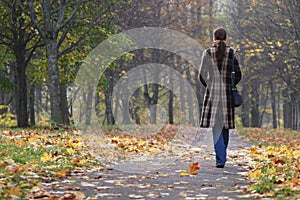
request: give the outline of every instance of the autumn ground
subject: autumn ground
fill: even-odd
[[[101,136],[95,131],[91,131],[87,134],[73,129],[63,128],[54,131],[47,129],[6,129],[1,131],[0,138],[0,199],[209,199],[264,198],[291,199],[299,197],[300,185],[300,142],[299,132],[283,130],[249,129],[239,129],[239,135],[232,132],[229,147],[227,166],[223,169],[215,169],[214,164],[214,157],[211,145],[211,138],[206,134],[206,130],[198,130],[187,126],[178,131],[178,126],[168,126],[158,131],[153,127],[139,127],[132,130],[121,131],[117,129],[103,130]]]

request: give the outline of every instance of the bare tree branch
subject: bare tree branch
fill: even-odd
[[[61,7],[63,8],[59,11],[59,20],[56,26],[57,30],[59,30],[64,27],[74,19],[75,15],[80,7],[81,1],[78,1],[74,9],[68,18],[63,22],[62,21],[64,17],[64,13],[65,5]]]
[[[38,31],[43,38],[45,38],[45,33],[42,31],[40,23],[38,19],[35,11],[34,6],[33,0],[28,0],[27,3],[28,1],[28,6],[29,10],[26,9],[24,3],[20,0],[18,0],[20,7],[25,14],[31,17],[31,19],[36,27]]]
[[[39,40],[30,48],[25,50],[28,51],[29,51],[29,53],[26,60],[25,61],[26,66],[27,66],[33,55],[37,48],[44,46],[44,44],[40,44],[41,40],[41,38],[37,39]]]

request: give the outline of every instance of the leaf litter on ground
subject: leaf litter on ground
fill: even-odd
[[[66,128],[57,130],[43,129],[9,129],[1,130],[0,135],[0,199],[5,198],[18,198],[22,199],[29,198],[44,198],[53,199],[64,198],[63,196],[53,195],[42,189],[43,184],[49,182],[54,182],[65,178],[75,171],[83,171],[88,168],[95,168],[101,166],[106,166],[109,162],[116,161],[133,157],[140,157],[144,155],[151,156],[156,156],[160,153],[165,152],[174,153],[169,149],[168,143],[178,136],[178,126],[165,126],[157,132],[152,133],[153,128],[138,127],[133,133],[128,131],[119,132],[115,130],[109,131],[103,131],[104,134],[98,134],[99,132],[83,134],[75,129]],[[65,195],[70,196],[70,194]]]
[[[252,193],[252,197],[259,198],[300,198],[300,133],[296,131],[281,129],[270,129],[248,128],[243,128],[239,132],[247,139],[257,145],[249,149],[250,160],[249,165],[248,179],[252,183],[247,192]]]
[[[47,129],[26,129],[22,130],[16,129],[11,129],[9,130],[2,130],[0,133],[0,199],[11,199],[41,198],[45,197],[55,199],[56,197],[49,194],[41,189],[39,189],[43,182],[48,182],[63,178],[65,178],[70,172],[70,171],[75,169],[79,170],[88,167],[95,166],[100,164],[98,160],[91,156],[80,135],[73,129],[66,129],[54,131]]]

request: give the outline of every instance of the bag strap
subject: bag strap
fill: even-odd
[[[234,51],[235,50],[231,49],[232,53],[232,89],[235,90],[236,90],[235,83],[235,77],[234,62]]]

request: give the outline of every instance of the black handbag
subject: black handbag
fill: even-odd
[[[235,85],[235,80],[234,82],[235,77],[234,64],[234,51],[231,52],[233,52],[232,55],[232,98],[234,107],[238,107],[242,105],[243,101],[242,95],[240,93],[237,89]]]

